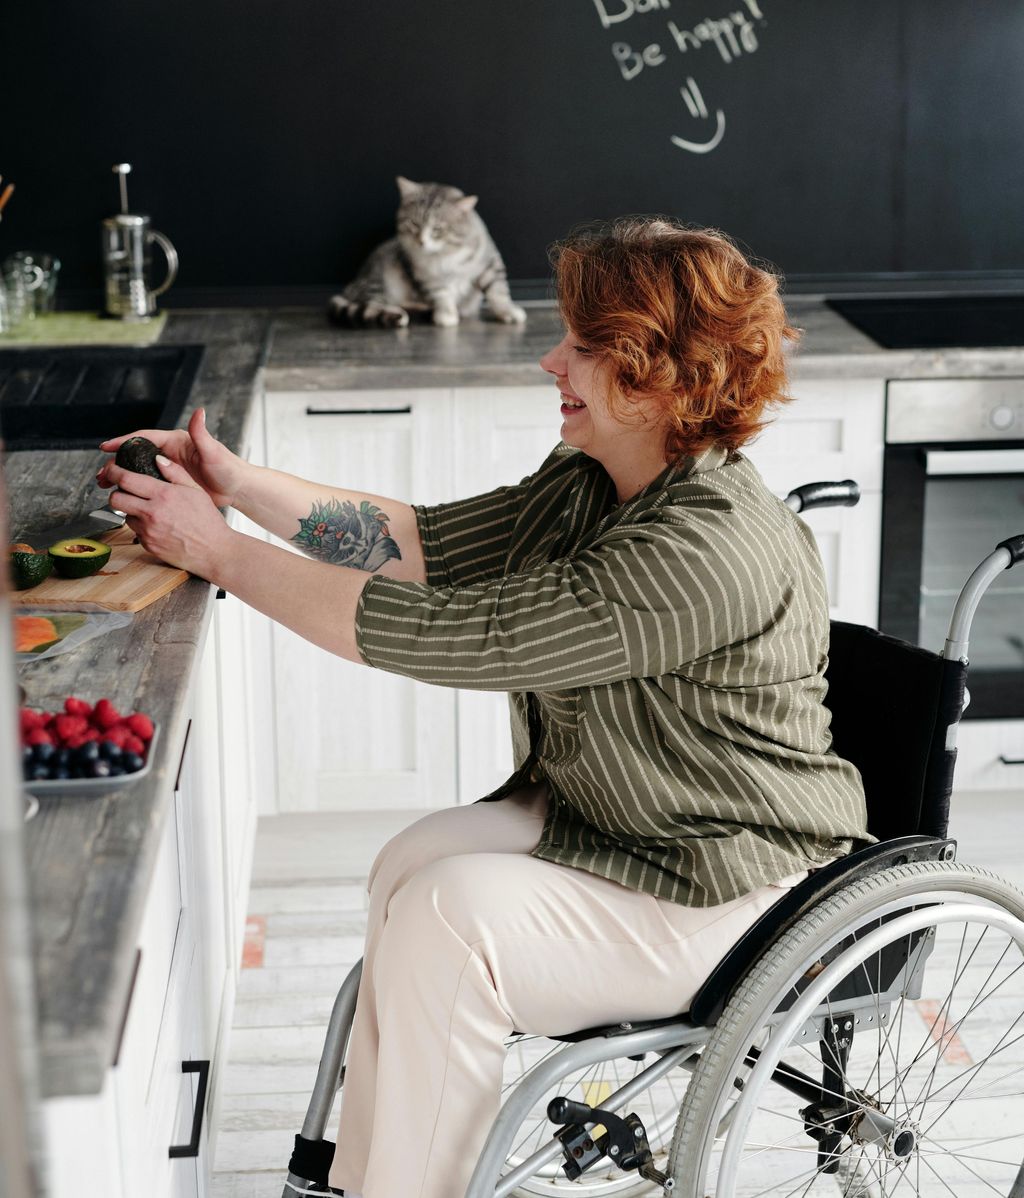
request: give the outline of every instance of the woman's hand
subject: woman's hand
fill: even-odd
[[[143,436],[153,442],[164,456],[184,469],[191,480],[205,491],[216,507],[234,506],[248,464],[209,433],[205,423],[205,409],[199,408],[192,415],[187,430],[142,430],[102,442],[99,449],[114,453],[123,442],[133,436]],[[118,480],[112,472],[113,462],[108,461],[96,475],[97,485],[104,487],[116,485]]]
[[[219,562],[232,552],[234,533],[221,515],[212,496],[196,485],[186,469],[161,454],[155,460],[166,481],[123,469],[112,462],[104,467],[109,484],[116,487],[110,497],[110,506],[127,514],[125,524],[133,530],[145,549],[160,560],[212,581]]]

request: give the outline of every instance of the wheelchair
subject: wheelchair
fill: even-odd
[[[568,1196],[574,1198],[632,1198],[658,1192],[680,1198],[803,1198],[825,1194],[854,1198],[887,1198],[892,1194],[1024,1196],[1024,895],[995,875],[957,862],[955,841],[946,837],[959,721],[967,703],[968,633],[978,603],[995,576],[1024,559],[1024,533],[1001,542],[975,569],[958,596],[941,655],[862,626],[833,620],[827,677],[833,747],[861,770],[874,844],[812,872],[769,909],[722,958],[683,1014],[657,1020],[575,1030],[553,1039],[513,1034],[508,1041],[502,1106],[475,1167],[465,1198]],[[322,1135],[344,1075],[344,1061],[362,964],[354,966],[336,998],[309,1107],[292,1155],[282,1197],[331,1192],[326,1181],[335,1146]],[[783,500],[794,511],[859,501],[857,485],[849,480],[800,486]]]

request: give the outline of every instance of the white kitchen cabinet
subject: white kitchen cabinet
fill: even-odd
[[[437,808],[450,805],[456,799],[455,693],[337,658],[276,624],[272,632],[277,794],[279,811]],[[452,395],[448,389],[294,393],[269,393],[265,401],[269,466],[330,485],[415,502],[439,502],[452,498]],[[274,537],[275,543],[294,552],[299,551]]]
[[[975,720],[963,719],[960,724],[957,737],[958,756],[954,776],[954,792],[985,790],[1017,790],[1024,797],[1024,720]]]
[[[560,440],[561,419],[559,412],[560,396],[553,385],[544,386],[456,388],[454,395],[454,494],[460,497],[482,493],[498,485],[517,482],[534,472]],[[458,802],[469,804],[502,784],[513,771],[508,698],[505,693],[460,690],[458,694]]]
[[[261,811],[436,807],[473,801],[502,783],[512,770],[507,695],[492,692],[444,691],[335,659],[276,624],[272,631],[277,804]],[[476,494],[530,475],[558,442],[561,423],[556,389],[550,385],[457,387],[453,389],[275,393],[265,396],[267,463],[274,468],[346,488],[427,503]],[[779,496],[802,483],[853,477],[863,494],[857,508],[828,508],[801,514],[817,538],[827,579],[833,618],[875,624],[881,511],[884,385],[879,379],[796,380],[797,403],[787,405],[754,444],[744,450]]]
[[[880,545],[884,386],[880,380],[812,380],[796,385],[797,402],[783,408],[774,423],[743,451],[754,462],[768,486],[781,496],[804,482],[853,478],[861,487],[862,498],[856,508],[825,508],[801,513],[815,536],[824,565],[832,618],[871,624],[876,623]],[[558,442],[560,426],[557,392],[549,386],[456,388],[454,395],[455,494],[471,495],[530,474]],[[462,691],[458,696],[460,802],[470,802],[498,786],[511,772],[513,764],[509,740],[507,698],[504,694]]]
[[[100,1095],[52,1099],[42,1105],[51,1172],[49,1198],[75,1198],[83,1192],[126,1198],[143,1188],[148,1198],[203,1198],[208,1191],[219,1099],[220,1065],[225,1058],[242,934],[231,925],[244,917],[255,828],[255,799],[251,792],[223,787],[224,762],[241,751],[237,719],[225,719],[222,696],[230,695],[231,712],[248,710],[233,657],[222,650],[238,617],[216,602],[202,633],[187,704],[186,730],[171,765],[172,795],[148,883],[149,888],[137,941],[136,966],[117,1055]],[[170,1156],[171,1146],[188,1146],[195,1128],[199,1131],[194,1154]],[[205,1102],[199,1107],[202,1075],[206,1076]]]
[[[767,486],[781,497],[796,487],[809,482],[851,479],[858,483],[862,497],[856,506],[813,509],[799,514],[815,535],[826,574],[831,618],[876,626],[878,613],[878,582],[880,566],[885,385],[878,379],[824,379],[800,380],[798,375],[791,389],[796,401],[778,410],[772,424],[742,450],[759,470]]]

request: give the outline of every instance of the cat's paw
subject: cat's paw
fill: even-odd
[[[527,316],[526,310],[518,305],[511,304],[507,306],[495,311],[494,315],[500,322],[511,324],[521,324],[526,322]]]
[[[433,311],[432,318],[433,324],[440,327],[453,327],[459,325],[459,318],[457,310],[446,308],[438,308]]]

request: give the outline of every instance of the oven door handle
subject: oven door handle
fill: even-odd
[[[1024,473],[1024,449],[981,449],[977,450],[926,450],[926,475],[971,475]]]

